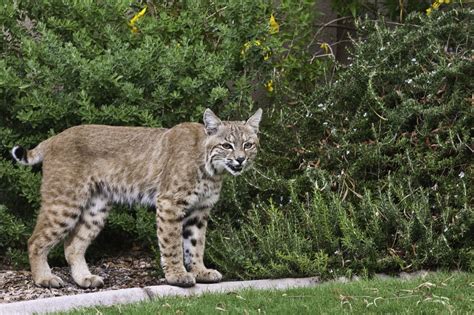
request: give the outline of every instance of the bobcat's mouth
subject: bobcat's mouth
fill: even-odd
[[[226,164],[227,169],[229,170],[232,175],[239,175],[243,170],[243,165],[237,166],[231,165],[233,164],[227,163],[229,164]]]

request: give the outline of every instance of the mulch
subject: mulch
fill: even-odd
[[[137,287],[141,287],[164,284],[165,280],[158,275],[154,260],[148,257],[123,257],[105,258],[100,260],[95,264],[89,265],[91,272],[104,278],[104,287],[97,289],[82,289],[75,284],[70,274],[69,267],[53,267],[52,272],[56,275],[60,276],[65,282],[65,286],[57,289],[51,288],[44,288],[36,286],[33,281],[29,270],[0,270],[0,303],[4,303],[67,295],[72,295],[85,293]]]

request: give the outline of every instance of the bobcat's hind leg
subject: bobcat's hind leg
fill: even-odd
[[[32,235],[28,241],[28,246],[29,260],[33,279],[36,285],[56,288],[63,286],[63,281],[58,277],[52,274],[47,261],[47,257],[50,250],[66,236],[73,228],[77,223],[80,213],[80,209],[70,204],[58,201],[51,203],[44,202],[38,216],[36,225]]]
[[[81,288],[96,288],[104,285],[103,279],[96,275],[91,274],[87,265],[85,258],[85,252],[90,244],[100,232],[105,224],[106,219],[110,209],[108,201],[102,197],[93,197],[86,205],[83,210],[79,221],[74,229],[64,243],[65,258],[70,266],[73,279]]]

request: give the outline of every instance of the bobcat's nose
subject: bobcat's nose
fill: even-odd
[[[240,157],[236,158],[236,160],[241,166],[244,161],[245,161],[245,157]]]

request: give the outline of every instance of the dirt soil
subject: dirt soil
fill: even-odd
[[[64,288],[54,289],[37,287],[33,282],[30,270],[0,270],[0,303],[7,303],[26,300],[67,295],[127,288],[141,287],[164,284],[165,280],[158,275],[155,263],[150,257],[139,257],[133,256],[127,257],[105,258],[90,266],[91,273],[101,276],[104,280],[104,287],[97,289],[82,289],[76,285],[70,275],[69,267],[53,267],[52,272],[60,277],[64,280],[65,284]]]

